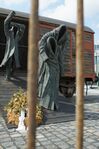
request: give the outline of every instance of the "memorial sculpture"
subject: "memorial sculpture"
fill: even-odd
[[[4,31],[6,38],[6,47],[4,57],[1,63],[0,67],[5,66],[6,66],[6,80],[9,80],[11,76],[14,69],[14,67],[19,68],[20,66],[19,56],[18,47],[18,43],[19,41],[22,37],[24,32],[25,26],[23,24],[15,23],[17,22],[12,22],[12,20],[16,13],[13,11],[11,11],[4,21]],[[14,64],[16,65],[13,65]]]
[[[39,42],[39,62],[38,79],[38,95],[40,106],[42,106],[42,108],[52,110],[57,110],[58,108],[58,104],[57,100],[59,88],[59,80],[62,68],[62,54],[64,47],[64,46],[66,42],[66,26],[64,25],[60,25],[60,26],[47,33],[44,35],[43,36]]]

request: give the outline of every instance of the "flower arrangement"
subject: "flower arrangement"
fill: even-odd
[[[26,108],[27,110],[27,93],[21,89],[20,89],[15,93],[14,93],[10,101],[5,107],[4,109],[7,113],[7,117],[8,123],[9,123],[13,124],[18,125],[19,121],[19,118],[21,110],[25,110],[26,112],[26,116],[24,122],[24,123],[26,126],[27,128],[28,123],[28,119],[27,115],[28,115]],[[39,125],[42,123],[43,119],[43,113],[41,108],[39,104],[40,103],[37,103],[36,108],[36,124]]]

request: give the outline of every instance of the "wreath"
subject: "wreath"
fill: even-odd
[[[27,92],[26,92],[21,89],[20,89],[15,93],[14,93],[11,99],[7,105],[6,105],[4,109],[7,113],[7,119],[8,123],[10,123],[18,126],[20,113],[21,113],[21,110],[24,110],[26,114],[24,115],[26,115],[25,118],[24,123],[27,128],[28,124],[28,120],[27,105]],[[37,101],[36,108],[36,124],[37,126],[41,124],[42,124],[43,118],[43,114],[42,109]]]

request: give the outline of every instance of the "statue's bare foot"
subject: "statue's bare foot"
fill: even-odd
[[[11,80],[10,77],[6,76],[5,79],[6,81],[10,81]]]

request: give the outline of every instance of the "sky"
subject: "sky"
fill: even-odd
[[[76,16],[77,4],[77,0],[39,0],[39,15],[42,16],[53,18],[69,22],[74,23],[76,23]],[[84,25],[90,27],[95,33],[94,38],[95,36],[95,44],[98,43],[99,43],[99,1],[97,0],[84,0]],[[29,13],[30,11],[30,0],[0,0],[0,7],[3,8],[11,9],[12,10],[25,12]]]

